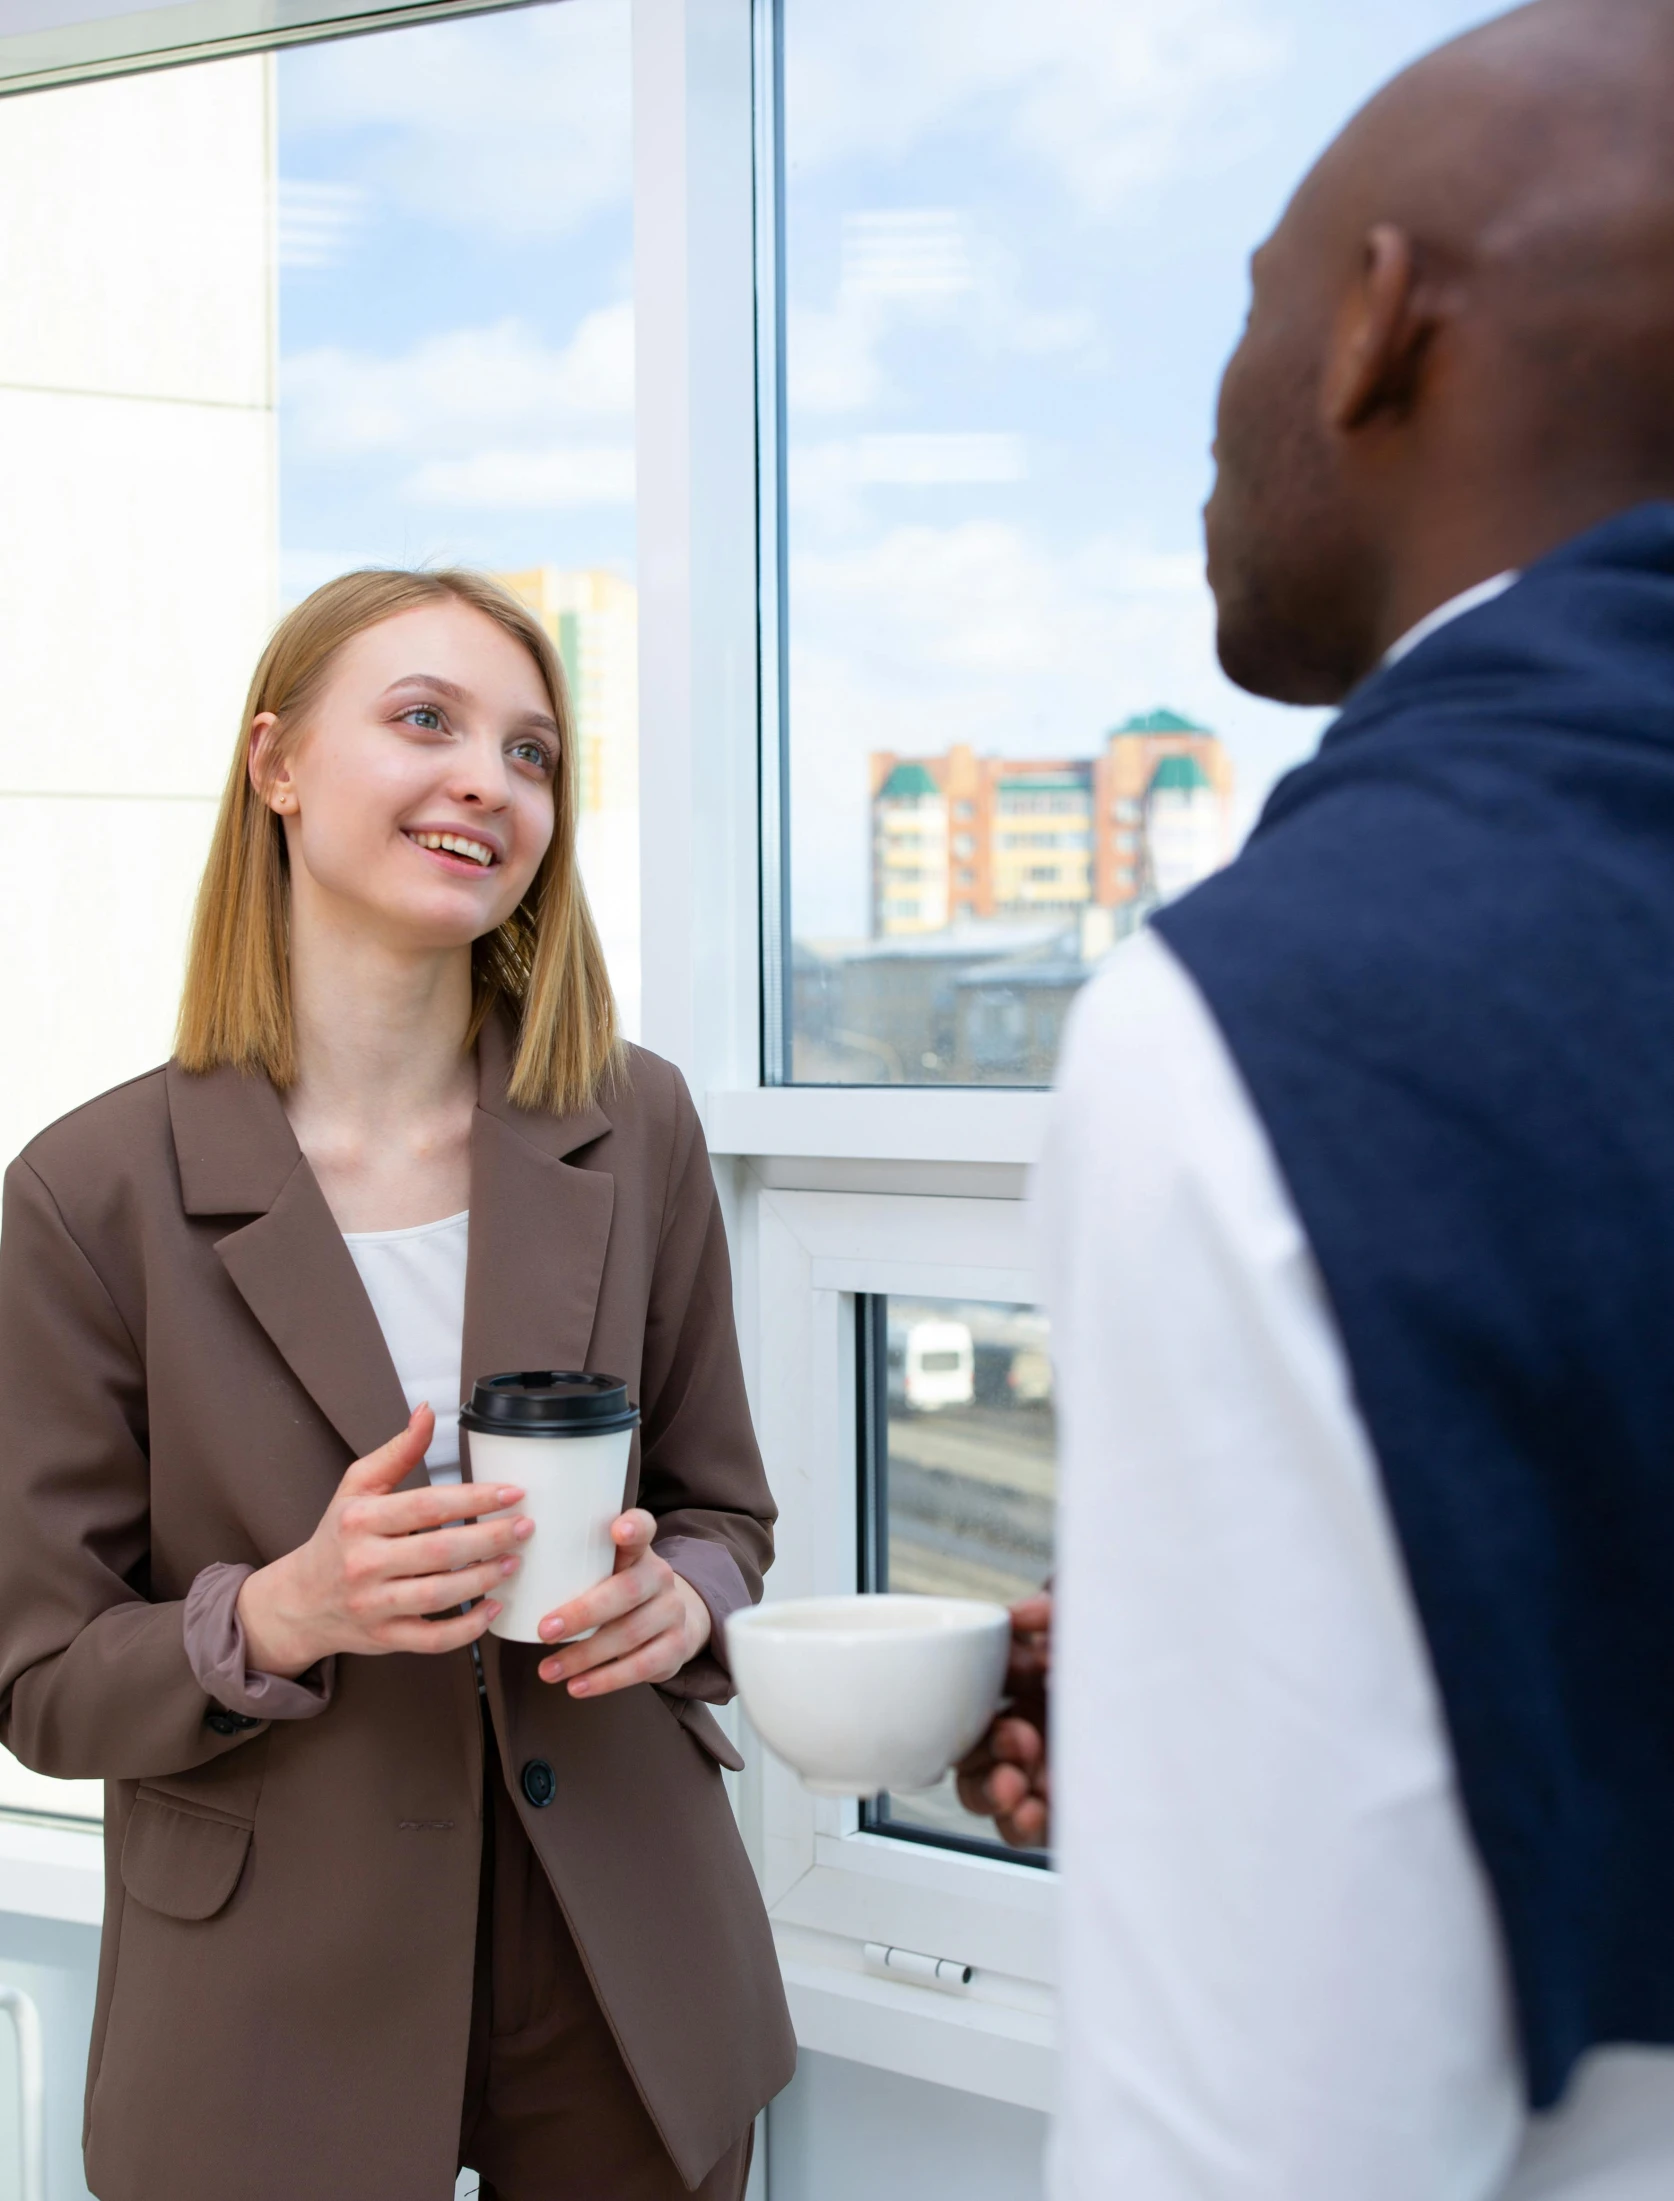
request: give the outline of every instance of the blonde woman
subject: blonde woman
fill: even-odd
[[[87,2179],[100,2201],[447,2201],[462,2163],[501,2201],[731,2201],[743,2191],[753,2114],[789,2078],[794,2052],[767,1924],[720,1780],[735,1755],[705,1705],[729,1694],[719,1622],[759,1593],[775,1516],[751,1433],[733,1330],[725,1243],[699,1125],[677,1072],[617,1040],[609,985],[575,865],[575,752],[562,670],[541,628],[484,578],[380,571],[334,580],[284,619],[256,672],[199,902],[175,1058],[46,1130],[9,1171],[0,1252],[0,1735],[42,1773],[106,1779],[108,1891],[88,2094]],[[461,1484],[456,1409],[476,1376],[518,1368],[583,1368],[623,1377],[642,1417],[614,1576],[545,1624],[552,1652],[486,1634],[528,1528],[513,1488]]]

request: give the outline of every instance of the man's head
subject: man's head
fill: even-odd
[[[1429,55],[1374,97],[1319,160],[1253,263],[1250,323],[1224,377],[1217,423],[1217,482],[1205,515],[1222,666],[1240,686],[1290,702],[1339,701],[1408,625],[1455,593],[1642,499],[1674,493],[1674,6],[1670,0],[1538,0]]]

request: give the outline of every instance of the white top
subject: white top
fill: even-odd
[[[436,1413],[435,1433],[424,1458],[432,1483],[460,1482],[458,1426],[469,1221],[469,1210],[433,1223],[397,1230],[343,1234],[388,1346],[410,1411],[427,1401]]]
[[[1061,2111],[1053,2140],[1052,2201],[1666,2201],[1674,2191],[1674,2054],[1613,2050],[1591,2058],[1555,2114],[1527,2117],[1498,1922],[1465,1821],[1431,1670],[1346,1363],[1310,1249],[1235,1066],[1196,988],[1157,934],[1140,934],[1116,951],[1074,1010],[1037,1195],[1059,1388],[1061,1483],[1054,1658],[1054,1836],[1063,1883]]]

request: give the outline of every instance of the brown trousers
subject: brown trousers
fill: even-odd
[[[460,2165],[479,2171],[481,2201],[685,2201],[688,2192],[651,2123],[609,2030],[540,1862],[527,1840],[490,1732],[485,1737],[485,1811],[474,1992],[460,2143]],[[742,2201],[753,2141],[751,2130],[729,2149],[696,2189],[697,2201]]]

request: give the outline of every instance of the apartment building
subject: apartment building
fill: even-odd
[[[959,744],[938,756],[911,758],[880,751],[871,757],[873,879],[872,930],[877,938],[933,932],[975,920],[1068,914],[1090,906],[1135,914],[1177,894],[1224,863],[1232,852],[1232,766],[1224,745],[1213,731],[1165,708],[1124,720],[1093,757],[1020,760],[984,757]]]

